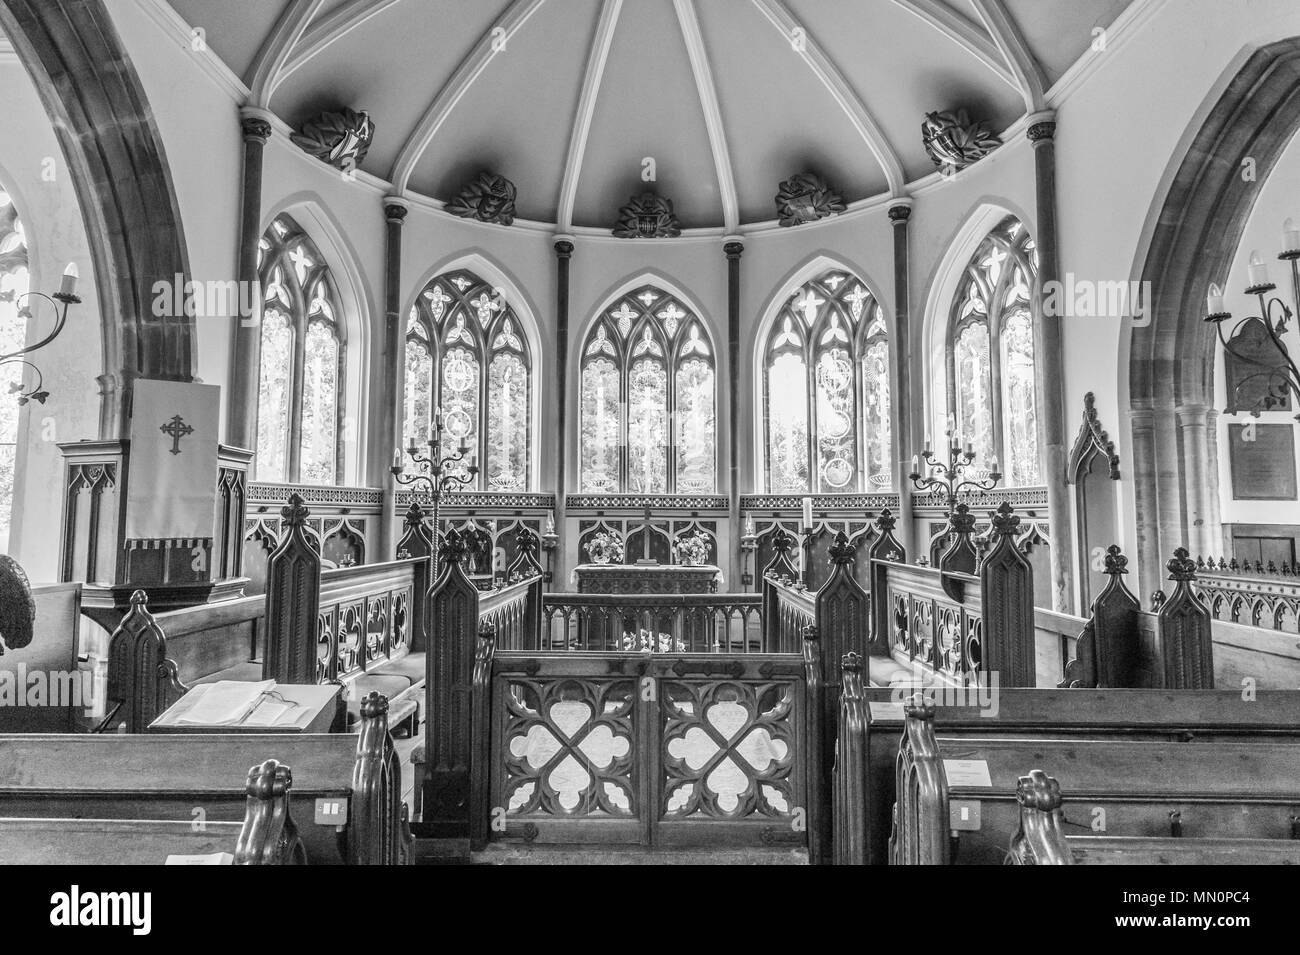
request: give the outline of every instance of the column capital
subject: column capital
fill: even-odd
[[[728,259],[739,259],[743,253],[744,249],[743,237],[737,235],[724,236],[723,243],[723,249],[724,253]]]
[[[568,258],[572,256],[575,246],[573,237],[566,234],[556,234],[553,240],[553,247],[557,256],[561,258]]]
[[[908,222],[912,209],[912,201],[909,197],[900,199],[894,200],[888,209],[888,216],[890,220],[895,226],[904,225]]]
[[[383,198],[383,205],[386,221],[400,225],[408,214],[410,207],[409,201],[399,196],[390,195]]]
[[[1052,110],[1046,110],[1032,113],[1027,117],[1026,134],[1027,138],[1036,145],[1041,142],[1054,140],[1056,125],[1056,113]]]
[[[272,119],[273,115],[267,110],[257,107],[245,106],[240,109],[240,122],[243,135],[245,141],[256,141],[264,145],[273,131]]]

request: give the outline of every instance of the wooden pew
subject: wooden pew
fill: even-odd
[[[283,511],[283,536],[268,564],[267,594],[198,606],[152,615],[144,591],[133,593],[128,613],[110,637],[107,694],[108,712],[96,730],[103,732],[124,724],[127,732],[141,732],[193,685],[221,680],[276,680],[282,683],[343,683],[348,724],[358,721],[360,700],[373,691],[389,698],[392,724],[416,732],[425,674],[423,628],[413,624],[421,619],[420,576],[428,561],[419,558],[321,571],[320,556],[305,524],[310,513],[295,494]]]
[[[388,864],[409,862],[412,839],[402,798],[401,765],[388,730],[388,704],[384,698],[374,693],[362,702],[360,734],[85,734],[63,735],[27,734],[0,736],[0,818],[153,820],[191,825],[235,822],[244,816],[246,791],[239,781],[251,759],[273,756],[293,767],[294,789],[299,804],[314,808],[319,800],[346,807],[346,816],[338,813],[319,823],[306,812],[298,830],[308,858],[313,864]]]
[[[1289,840],[1300,801],[1300,746],[1293,742],[1163,742],[1104,739],[1002,739],[935,738],[933,704],[907,705],[908,718],[896,765],[896,798],[889,848],[890,864],[1002,864],[1019,826],[1018,782],[1025,766],[1045,767],[1071,796],[1062,807],[1063,826],[1083,834],[1103,823],[1106,836],[1168,836]]]
[[[30,594],[35,613],[34,632],[31,641],[24,644],[11,637],[0,649],[0,679],[8,685],[0,684],[0,732],[71,732],[86,724],[92,705],[93,672],[79,668],[78,649],[82,585],[78,583],[33,585]],[[42,681],[39,694],[32,682],[34,677]],[[40,705],[24,705],[36,701]]]
[[[1009,846],[1009,863],[1020,865],[1217,865],[1300,864],[1300,839],[1253,839],[1070,835],[1066,833],[1062,815],[1062,794],[1057,780],[1036,769],[1018,779],[1019,827]]]
[[[305,865],[308,859],[290,811],[292,769],[272,758],[248,769],[245,785],[245,808],[242,822],[206,821],[197,828],[192,820],[48,818],[0,818],[0,864],[67,865],[158,865],[174,854],[194,856],[231,853],[235,865]]]
[[[965,695],[969,699],[935,707],[935,732],[947,739],[973,739],[1140,740],[1174,742],[1248,741],[1262,739],[1300,743],[1300,694],[1292,691],[1261,691],[1249,701],[1233,690],[1172,691],[1135,689],[1081,690],[1005,688],[994,697],[979,696],[997,705],[995,710],[978,704],[975,690],[946,691],[950,697]],[[842,688],[834,785],[835,864],[885,864],[896,782],[894,772],[904,721],[901,690],[863,686],[864,660],[851,656],[842,661]],[[929,690],[932,701],[944,689]]]

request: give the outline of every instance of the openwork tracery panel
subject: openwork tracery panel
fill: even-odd
[[[774,818],[791,818],[797,801],[792,779],[796,746],[792,716],[796,686],[789,682],[753,683],[726,680],[702,682],[671,681],[663,683],[663,766],[665,777],[661,811],[665,819],[719,818],[734,819],[759,815]]]
[[[499,684],[506,713],[502,753],[505,769],[505,807],[507,815],[596,816],[632,817],[640,813],[635,764],[635,683],[625,679],[568,679],[546,680],[512,678]]]

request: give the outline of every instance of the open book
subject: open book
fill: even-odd
[[[188,725],[273,725],[290,707],[270,695],[277,684],[274,680],[256,682],[220,681],[195,687],[191,694],[202,693],[185,712],[177,715],[176,723]]]

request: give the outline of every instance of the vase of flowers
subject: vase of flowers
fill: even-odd
[[[679,539],[674,546],[679,563],[686,566],[702,566],[708,561],[709,549],[708,541],[702,533],[697,532],[689,536]]]
[[[599,531],[584,546],[591,561],[596,564],[622,563],[624,555],[623,542],[619,536],[613,533],[605,531]]]

